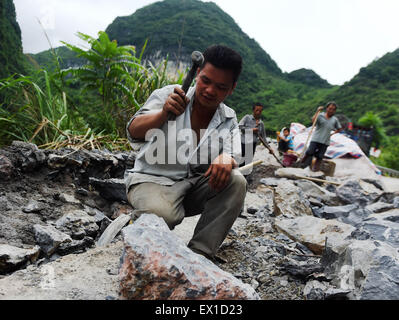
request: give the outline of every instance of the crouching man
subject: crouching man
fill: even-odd
[[[212,259],[239,215],[245,199],[247,184],[242,174],[237,170],[240,159],[241,145],[236,113],[222,102],[233,93],[242,69],[242,58],[238,53],[228,47],[217,45],[208,48],[204,53],[204,63],[198,71],[195,87],[190,88],[186,96],[179,85],[172,85],[154,91],[145,104],[128,123],[127,128],[128,139],[132,143],[145,140],[146,142],[137,155],[134,168],[125,172],[125,177],[128,199],[131,205],[140,212],[154,213],[165,220],[171,230],[186,217],[201,214],[200,218],[188,246],[191,250]],[[168,121],[168,114],[176,115],[176,121]]]

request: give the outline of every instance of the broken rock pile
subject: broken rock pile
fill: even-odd
[[[126,168],[134,164],[134,154],[124,153],[111,154],[105,151],[88,151],[84,150],[76,151],[67,149],[56,151],[39,150],[36,145],[20,142],[15,142],[10,146],[0,150],[0,227],[0,274],[7,274],[33,263],[53,260],[71,253],[80,253],[94,246],[96,240],[112,220],[119,215],[132,210],[123,200],[109,200],[101,196],[101,192],[109,185],[109,180],[118,179],[123,186],[123,175]],[[103,183],[104,187],[97,182],[100,192],[90,183],[90,179],[96,179]]]
[[[246,203],[247,219],[241,222],[241,231],[234,227],[229,239],[236,249],[245,247],[246,256],[262,257],[261,261],[274,259],[280,278],[274,279],[268,275],[268,286],[274,285],[287,274],[289,283],[294,283],[301,288],[304,299],[399,299],[399,284],[398,280],[399,216],[398,204],[399,194],[386,192],[380,181],[369,179],[349,179],[340,181],[340,186],[329,184],[319,185],[304,179],[294,180],[278,176],[278,169],[274,177],[265,177],[259,180],[260,184],[252,187],[258,197],[252,202]],[[260,289],[265,287],[254,272],[243,280],[252,283]],[[279,248],[280,257],[275,252],[270,256],[271,247]],[[224,249],[227,257],[235,253],[231,250],[226,250],[226,243]],[[281,235],[287,236],[288,241],[281,243]],[[273,200],[268,196],[263,197],[258,195],[269,195],[271,191],[274,195]],[[261,298],[269,298],[266,290]],[[303,170],[301,176],[306,176],[307,172]],[[284,197],[296,193],[297,196]],[[249,264],[250,269],[257,269]],[[270,241],[278,242],[272,245]]]
[[[85,288],[93,284],[88,294],[82,286],[75,293],[72,285],[63,280],[55,288],[56,298],[105,299],[108,291],[112,299],[227,299],[277,299],[293,300],[316,299],[399,299],[399,193],[387,192],[380,181],[371,179],[356,179],[341,177],[333,182],[341,184],[317,183],[304,179],[291,179],[289,172],[280,173],[278,167],[261,165],[252,172],[243,214],[236,222],[217,254],[227,262],[211,262],[187,249],[186,244],[163,225],[161,220],[151,215],[144,215],[117,235],[112,246],[123,241],[125,250],[120,260],[110,261],[112,281],[104,281],[108,274],[97,269],[86,276]],[[34,145],[15,141],[11,146],[0,150],[0,288],[0,299],[8,296],[28,298],[39,294],[30,278],[36,283],[46,283],[45,279],[38,278],[46,266],[56,265],[57,277],[73,278],[66,274],[69,267],[61,268],[65,260],[70,266],[79,256],[98,260],[107,253],[107,248],[98,247],[97,241],[111,222],[121,215],[132,214],[132,208],[127,204],[123,178],[124,170],[134,165],[135,154],[131,152],[111,153],[107,151],[40,150]],[[106,268],[107,262],[103,261],[95,265]],[[19,291],[13,289],[13,283],[24,289]],[[113,286],[97,288],[94,283]],[[310,173],[300,169],[299,177]],[[79,279],[79,267],[72,272]],[[116,260],[116,253],[106,255]],[[320,179],[335,179],[330,177],[316,176]],[[96,274],[101,275],[101,281],[95,279]],[[48,291],[44,298],[50,298]]]

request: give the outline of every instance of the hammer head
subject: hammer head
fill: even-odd
[[[204,58],[202,53],[198,51],[194,51],[192,54],[191,59],[192,57],[193,66],[197,67],[201,67],[202,66],[204,62]]]

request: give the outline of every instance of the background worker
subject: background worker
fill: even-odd
[[[294,146],[292,136],[290,135],[290,131],[288,128],[284,127],[281,131],[280,135],[279,136],[280,140],[278,144],[278,150],[282,152],[283,153],[287,152],[288,150],[292,150],[293,152]]]
[[[319,107],[316,112],[312,119],[312,123],[316,123],[316,129],[312,137],[312,139],[304,157],[301,162],[301,167],[304,168],[312,164],[313,157],[316,157],[316,162],[312,170],[315,171],[319,171],[322,160],[327,149],[330,144],[330,137],[333,135],[342,131],[342,127],[338,119],[334,116],[336,112],[337,108],[337,104],[334,102],[328,102],[326,105],[326,112],[319,113],[325,108],[323,106]],[[332,134],[330,132],[335,130]]]
[[[240,166],[243,166],[252,162],[255,152],[258,141],[259,143],[258,133],[266,142],[266,135],[263,121],[261,119],[262,112],[264,107],[261,103],[255,103],[252,108],[253,112],[252,114],[245,115],[241,120],[239,124],[239,128],[241,132],[241,152],[242,158]]]

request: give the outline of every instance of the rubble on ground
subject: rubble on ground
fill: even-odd
[[[187,239],[177,238],[176,233],[162,227],[158,221],[130,225],[107,246],[98,246],[97,242],[108,225],[119,216],[131,213],[131,208],[126,202],[122,181],[125,169],[134,166],[135,153],[131,152],[111,153],[107,151],[40,150],[33,144],[16,142],[0,151],[0,299],[103,299],[204,298],[211,299],[224,298],[278,300],[373,299],[399,299],[399,192],[388,191],[381,181],[366,173],[363,178],[356,176],[317,177],[327,181],[323,183],[307,180],[306,169],[296,169],[305,179],[291,179],[289,175],[275,174],[279,164],[270,162],[256,167],[248,178],[249,184],[243,215],[239,217],[218,252],[218,256],[228,262],[212,262],[191,252],[185,245]],[[192,231],[196,217],[186,219]],[[174,245],[155,246],[161,239]],[[199,274],[197,270],[206,270],[197,280],[189,277]],[[151,255],[144,246],[146,241],[151,244]],[[150,292],[157,292],[158,296],[144,295]],[[137,234],[146,234],[141,241]]]

